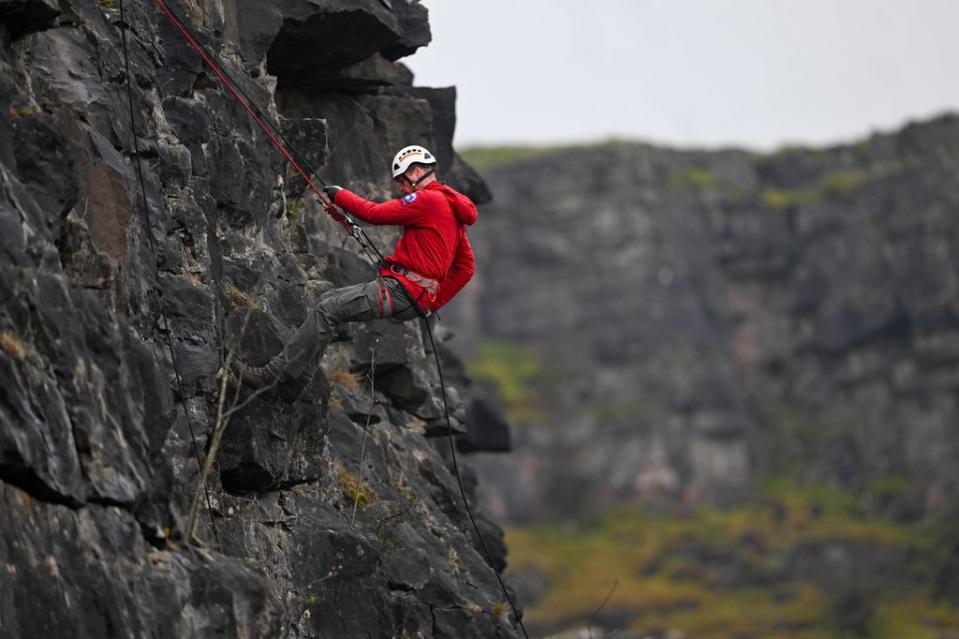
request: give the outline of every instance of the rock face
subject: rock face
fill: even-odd
[[[510,519],[574,516],[601,504],[623,500],[728,501],[763,477],[786,474],[858,491],[896,485],[888,507],[905,517],[940,511],[957,496],[957,403],[959,352],[959,187],[953,177],[959,164],[959,118],[948,116],[853,145],[820,150],[795,149],[762,156],[739,151],[683,152],[632,143],[543,152],[488,171],[487,178],[496,196],[473,240],[482,259],[477,283],[447,316],[475,341],[494,338],[534,352],[542,360],[525,399],[542,413],[539,425],[513,431],[523,461],[488,461],[483,475],[499,484],[490,497]]]
[[[15,0],[0,2],[0,394],[0,637],[515,637],[516,627],[500,613],[503,597],[493,573],[506,565],[499,527],[478,512],[494,567],[481,556],[449,465],[447,442],[423,436],[443,429],[439,381],[420,325],[383,322],[342,329],[311,385],[298,402],[221,395],[217,372],[229,353],[259,364],[276,352],[322,291],[373,276],[356,247],[322,211],[264,136],[152,2],[126,2],[125,13],[146,210],[138,186],[120,36],[119,0]],[[422,93],[398,59],[430,41],[425,8],[414,0],[322,1],[187,0],[172,3],[204,45],[327,179],[375,197],[389,196],[388,157],[403,143],[442,147],[450,180],[482,201],[486,186],[452,153],[453,97],[449,89]],[[224,410],[228,422],[200,512],[198,548],[184,538],[188,512],[213,427]],[[472,397],[465,376],[449,388],[454,422],[462,429]],[[381,248],[396,240],[395,228],[370,232]],[[503,448],[503,424],[496,423],[492,446]],[[464,450],[484,447],[481,434],[460,445]]]

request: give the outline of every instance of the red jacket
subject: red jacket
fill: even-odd
[[[392,255],[386,258],[387,262],[399,265],[412,272],[440,282],[438,290],[433,292],[386,267],[381,267],[380,275],[395,277],[401,282],[422,309],[435,311],[447,303],[471,278],[475,270],[473,252],[465,229],[477,221],[477,208],[469,198],[441,182],[433,182],[416,193],[378,204],[365,199],[345,189],[336,193],[335,204],[361,220],[372,224],[404,226],[404,231]]]

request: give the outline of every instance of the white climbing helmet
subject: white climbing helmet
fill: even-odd
[[[436,164],[436,159],[428,150],[421,146],[411,145],[403,148],[395,155],[392,164],[392,177],[396,178],[405,173],[412,164]]]

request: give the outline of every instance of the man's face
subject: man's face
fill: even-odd
[[[413,189],[412,182],[407,178],[406,174],[395,177],[394,182],[397,186],[402,194],[406,195],[412,193]]]
[[[401,192],[405,195],[415,192],[414,183],[427,172],[427,169],[420,165],[413,165],[404,174],[396,177],[394,181],[398,186]]]

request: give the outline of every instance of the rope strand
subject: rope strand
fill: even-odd
[[[301,176],[323,205],[333,204],[316,184],[294,155],[307,166],[319,182],[325,186],[327,185],[317,173],[289,143],[278,129],[268,122],[268,118],[230,75],[220,67],[170,6],[163,0],[154,0],[156,4],[169,19],[206,64],[226,87],[235,99],[244,109],[267,136],[276,148]],[[369,237],[349,215],[341,213],[352,229],[351,233],[374,263],[381,260],[383,256]]]
[[[154,258],[155,276],[157,282],[156,299],[170,356],[179,399],[186,419],[191,438],[193,451],[199,469],[202,469],[199,448],[189,409],[186,403],[181,376],[171,337],[171,326],[165,312],[162,287],[160,283],[159,268],[159,258],[152,232],[153,225],[147,196],[137,133],[132,84],[132,75],[130,69],[126,33],[128,27],[124,15],[124,1],[120,0],[119,7],[121,41],[123,54],[133,149],[141,199],[147,241]],[[212,502],[208,489],[205,493],[207,508],[215,541],[219,544],[218,534],[213,514]]]
[[[446,392],[442,367],[432,330],[427,316],[421,314],[434,356],[439,376],[450,448],[454,472],[462,499],[470,521],[475,531],[487,561],[490,565],[504,595],[508,602],[525,638],[530,639],[517,608],[510,595],[504,582],[493,564],[492,555],[488,548],[481,532],[476,522],[463,485],[458,465]]]
[[[368,441],[372,417],[376,406],[375,395],[376,347],[380,338],[377,338],[371,350],[371,361],[370,370],[368,375],[370,383],[370,408],[367,414],[365,423],[363,440],[361,446],[361,452],[359,466],[359,476],[362,484],[365,472],[365,460],[367,441]],[[354,500],[350,522],[351,527],[353,527],[358,506],[360,499],[360,494],[357,490]]]

